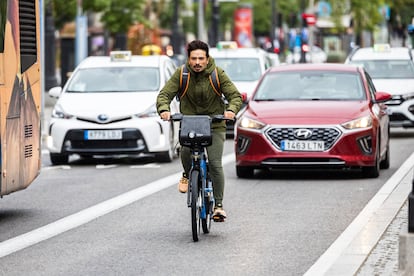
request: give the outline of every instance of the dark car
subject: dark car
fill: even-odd
[[[309,168],[328,169],[344,169],[359,168],[367,177],[378,177],[381,168],[388,168],[390,164],[389,134],[390,128],[385,102],[391,98],[391,94],[376,91],[369,75],[362,66],[339,64],[297,64],[277,66],[269,70],[263,75],[246,108],[237,118],[235,144],[237,177],[253,177],[255,169],[305,169]]]

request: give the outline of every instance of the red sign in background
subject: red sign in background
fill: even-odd
[[[253,47],[253,17],[252,8],[248,6],[243,6],[236,9],[234,15],[234,39],[237,43],[239,47]]]

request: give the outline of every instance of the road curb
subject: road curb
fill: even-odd
[[[313,275],[334,275],[338,276],[343,275],[355,275],[376,245],[387,228],[405,203],[412,188],[411,183],[413,175],[414,159],[414,152],[381,188],[360,213],[338,238],[325,252],[304,275],[308,276]]]

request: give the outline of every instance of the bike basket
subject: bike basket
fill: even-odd
[[[182,118],[180,129],[179,138],[180,144],[184,146],[195,146],[193,145],[207,146],[211,145],[212,141],[211,128],[211,120],[209,116],[205,115],[191,116],[193,115],[187,115]]]

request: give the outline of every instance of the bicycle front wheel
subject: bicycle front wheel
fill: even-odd
[[[200,200],[201,196],[199,196],[200,192],[199,183],[199,171],[192,171],[190,179],[191,191],[191,219],[192,231],[193,241],[198,241],[198,236],[200,224],[199,225],[200,215]]]

